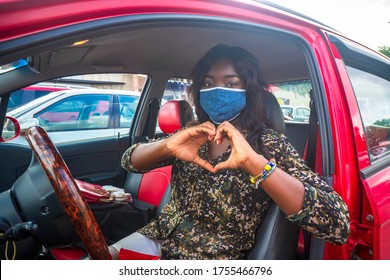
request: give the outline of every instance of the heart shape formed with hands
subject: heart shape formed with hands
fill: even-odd
[[[185,161],[192,162],[213,173],[217,172],[224,169],[237,169],[241,168],[247,170],[248,157],[255,153],[245,138],[238,129],[228,122],[224,122],[216,127],[215,125],[210,122],[207,122],[191,127],[185,129],[172,136],[167,144],[167,147],[176,158]],[[231,145],[231,153],[227,161],[221,162],[214,166],[208,161],[200,157],[198,152],[201,146],[205,145],[207,142],[209,146],[209,158],[214,158],[225,151]]]

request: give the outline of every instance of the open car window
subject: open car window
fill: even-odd
[[[13,141],[27,145],[24,134],[29,127],[38,125],[44,128],[49,134],[54,143],[81,141],[104,137],[109,138],[128,135],[141,94],[147,79],[147,75],[122,73],[100,73],[62,77],[30,85],[10,92],[8,105],[6,114],[17,119],[21,125],[22,135]],[[12,70],[18,71],[18,67]]]
[[[300,80],[298,81],[292,81],[272,84],[268,85],[268,90],[274,94],[278,101],[279,105],[280,105],[286,122],[309,122],[310,110],[309,106],[310,102],[310,92],[312,88],[311,84],[309,80]]]

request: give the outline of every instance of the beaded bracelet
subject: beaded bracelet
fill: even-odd
[[[276,167],[276,163],[275,158],[271,158],[269,162],[265,165],[264,170],[256,176],[250,178],[251,183],[255,184],[256,183],[260,183],[266,179],[274,170]]]

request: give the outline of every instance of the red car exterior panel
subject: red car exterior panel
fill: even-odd
[[[343,62],[336,47],[330,43],[332,54],[335,59],[337,71],[335,76],[339,76],[342,85],[340,93],[344,106],[337,109],[337,100],[336,95],[330,98],[335,102],[328,107],[337,115],[338,120],[344,120],[337,122],[333,121],[332,124],[340,124],[345,123],[345,128],[337,133],[340,136],[333,142],[351,148],[340,153],[340,167],[347,176],[341,181],[346,185],[342,188],[347,192],[343,196],[350,208],[351,222],[351,229],[352,233],[348,241],[348,249],[351,251],[357,248],[356,245],[360,244],[360,256],[364,258],[383,259],[390,259],[390,252],[388,249],[390,245],[390,208],[388,207],[390,195],[390,184],[389,180],[390,168],[388,167],[364,180],[359,180],[360,172],[371,166],[364,128],[355,95]]]
[[[376,207],[371,207],[372,213],[363,213],[363,218],[367,219],[367,215],[372,215],[373,219],[373,259],[390,259],[390,250],[387,249],[390,247],[390,209],[388,206],[390,202],[390,167],[388,167],[367,179],[364,184],[366,192],[370,205],[374,205]]]
[[[322,37],[317,33],[312,36],[313,40],[309,40],[305,38],[311,46],[314,51],[325,89],[326,97],[328,104],[329,114],[333,144],[334,158],[334,165],[335,167],[333,179],[333,187],[345,200],[351,210],[351,220],[355,220],[360,219],[359,202],[360,204],[360,195],[359,188],[351,192],[351,189],[346,187],[358,185],[357,179],[359,176],[355,156],[355,151],[353,146],[349,144],[354,142],[354,136],[350,131],[351,124],[348,120],[349,116],[345,109],[345,101],[343,98],[344,93],[339,79],[338,79],[336,66],[328,46]],[[336,246],[326,243],[324,259],[348,259],[350,254],[350,249],[348,245]]]
[[[240,3],[244,1],[189,1],[185,0],[181,1],[137,0],[132,1],[131,6],[125,1],[119,0],[61,0],[55,1],[43,0],[38,2],[34,1],[24,1],[0,0],[1,9],[0,18],[0,42],[17,38],[61,27],[77,24],[94,20],[105,19],[113,17],[130,15],[178,13],[183,14],[219,16],[242,20],[248,20],[254,22],[267,22],[271,23],[275,26],[291,26],[293,30],[297,31],[302,30],[302,24],[306,23],[297,18],[292,18],[288,16],[284,19],[283,13],[273,11],[273,8],[261,9],[256,7],[267,7],[260,3],[248,2],[253,7]],[[264,14],[260,19],[259,12],[264,12]],[[301,24],[293,27],[294,22]],[[279,15],[276,21],[274,14]],[[29,17],[25,18],[28,11]]]
[[[330,43],[331,48],[333,56],[334,56],[338,74],[342,83],[342,87],[343,91],[341,95],[345,97],[344,98],[347,103],[346,110],[349,110],[346,112],[348,122],[350,122],[353,127],[351,128],[354,133],[354,142],[356,146],[357,153],[354,153],[353,157],[357,159],[360,169],[364,169],[370,165],[369,154],[367,148],[367,143],[365,137],[364,127],[361,118],[360,112],[356,100],[353,88],[351,84],[343,62],[340,56],[338,51],[334,45]]]

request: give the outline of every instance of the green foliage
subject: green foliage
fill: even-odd
[[[308,95],[310,90],[311,90],[311,85],[309,81],[303,82],[304,81],[300,81],[298,82],[291,82],[278,84],[278,87],[282,90],[292,92],[299,95],[304,96]]]
[[[386,56],[390,58],[390,46],[381,46],[383,47],[379,47],[379,52]]]
[[[379,120],[373,123],[376,125],[378,125],[386,127],[390,127],[390,118],[386,119]]]

